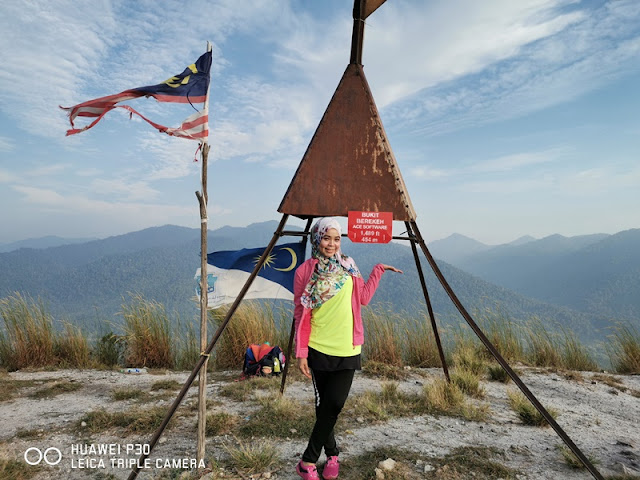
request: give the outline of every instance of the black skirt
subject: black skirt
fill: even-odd
[[[312,370],[323,371],[356,370],[361,370],[361,355],[359,354],[347,357],[343,357],[328,355],[309,347],[308,350],[308,365]]]

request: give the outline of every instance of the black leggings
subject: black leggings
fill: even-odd
[[[302,457],[303,462],[313,463],[317,462],[323,447],[324,447],[326,457],[338,455],[339,451],[334,434],[334,426],[348,396],[354,376],[355,370],[325,371],[311,370],[315,393],[316,411],[316,421],[307,447]]]

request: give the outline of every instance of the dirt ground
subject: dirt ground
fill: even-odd
[[[12,372],[1,377],[0,386],[17,385],[16,393],[0,403],[0,458],[24,463],[40,461],[40,465],[26,467],[36,469],[35,480],[60,479],[123,479],[128,477],[132,463],[139,459],[140,444],[148,443],[153,435],[122,436],[122,429],[93,434],[84,431],[79,423],[86,413],[102,409],[108,412],[158,405],[168,409],[178,392],[150,391],[153,382],[168,380],[184,383],[190,372],[167,372],[161,375],[148,373],[132,374],[115,371],[85,370],[59,370],[55,371]],[[397,447],[409,450],[422,458],[441,457],[457,447],[468,446],[494,447],[503,453],[499,462],[519,471],[518,479],[579,479],[592,478],[588,471],[571,469],[559,453],[560,437],[550,428],[524,426],[508,405],[507,390],[517,390],[513,383],[482,382],[486,398],[471,401],[490,405],[491,413],[487,422],[474,422],[452,417],[426,415],[409,418],[397,418],[383,423],[362,425],[338,436],[344,459],[382,446]],[[522,369],[522,380],[544,405],[558,412],[557,422],[603,475],[640,475],[640,376],[625,376],[588,373],[572,376],[561,373]],[[140,479],[170,478],[167,473],[180,461],[180,467],[187,471],[196,457],[195,408],[197,388],[191,388],[179,410],[180,416],[176,426],[164,434],[150,456],[150,467],[141,470]],[[278,446],[281,463],[265,477],[288,480],[297,478],[294,467],[306,445],[306,440],[283,440]],[[212,375],[208,388],[209,405],[212,411],[239,412],[243,405],[218,394],[220,387],[237,379],[239,371]],[[398,385],[402,390],[415,391],[443,373],[436,369],[414,370]],[[313,406],[313,392],[309,382],[290,381],[284,394]],[[114,400],[112,391],[125,388],[148,390],[151,399],[143,404],[134,400]],[[381,380],[368,377],[359,372],[354,381],[352,393],[381,390]],[[61,381],[78,385],[74,391],[62,392],[50,397],[34,398],[33,392]],[[207,456],[223,459],[225,438],[214,437],[207,440]],[[436,478],[427,461],[417,460],[416,464],[425,472],[423,478]],[[234,478],[230,471],[224,478]]]

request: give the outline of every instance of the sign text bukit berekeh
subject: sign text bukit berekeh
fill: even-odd
[[[392,237],[392,226],[393,216],[392,212],[378,212],[348,211],[348,237],[352,242],[361,243],[387,243],[391,241]]]

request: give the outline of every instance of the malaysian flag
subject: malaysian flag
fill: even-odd
[[[126,90],[121,93],[87,101],[72,107],[61,107],[68,112],[71,126],[75,127],[74,120],[78,117],[85,117],[96,118],[93,122],[81,128],[74,128],[67,131],[66,135],[76,134],[91,128],[99,122],[106,113],[115,108],[124,108],[132,114],[136,114],[161,132],[178,137],[199,140],[208,136],[208,109],[207,100],[210,77],[210,69],[212,61],[212,54],[210,50],[201,56],[197,61],[186,68],[181,74],[173,76],[159,84]],[[171,128],[155,123],[142,115],[128,105],[117,105],[121,102],[139,97],[152,97],[161,102],[188,103],[204,103],[203,108],[183,121],[180,127]]]
[[[217,308],[225,304],[231,303],[235,300],[264,252],[265,248],[244,249],[236,251],[220,251],[207,254],[207,278],[208,308]],[[276,245],[267,258],[244,297],[245,299],[268,298],[273,298],[285,300],[293,300],[293,287],[295,270],[304,261],[305,251],[305,244],[301,242]],[[197,269],[195,277],[196,283],[196,294],[200,296],[201,269]]]

